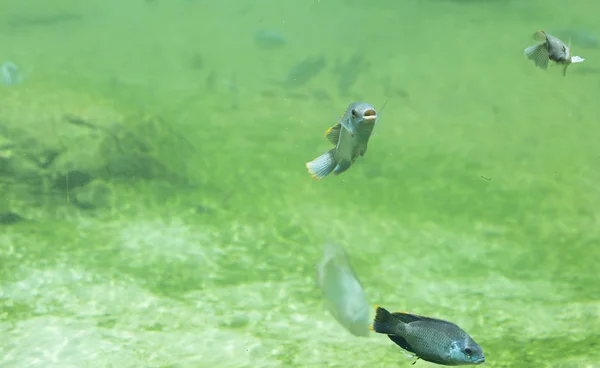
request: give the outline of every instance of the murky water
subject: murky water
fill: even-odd
[[[385,336],[355,337],[338,324],[328,310],[317,284],[316,267],[329,240],[345,249],[370,303],[449,320],[463,327],[484,349],[487,367],[600,367],[600,279],[597,271],[600,260],[600,162],[599,51],[594,40],[600,35],[595,2],[523,1],[250,1],[235,3],[210,1],[27,1],[5,0],[0,9],[0,63],[10,61],[19,68],[20,84],[0,85],[0,367],[409,367],[414,362]],[[351,102],[359,100],[386,107],[370,141],[368,153],[342,175],[314,182],[303,165],[331,147],[323,135]],[[570,67],[565,78],[559,66],[540,71],[522,53],[537,28],[573,35],[573,52],[587,61]],[[435,366],[420,359],[415,366]]]

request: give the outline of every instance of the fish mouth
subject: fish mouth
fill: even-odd
[[[368,120],[375,120],[377,117],[376,111],[373,109],[367,109],[363,114],[363,119]]]
[[[480,364],[485,362],[485,358],[483,357],[478,359],[477,359],[472,362],[475,364]]]

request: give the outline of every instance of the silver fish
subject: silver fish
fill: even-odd
[[[328,308],[332,316],[344,327],[351,333],[356,336],[365,337],[369,336],[370,310],[363,287],[351,266],[345,251],[340,247],[331,243],[327,243],[322,260],[317,266],[317,279],[319,288],[321,289]]]
[[[549,60],[551,60],[558,64],[563,65],[563,76],[566,75],[567,68],[570,64],[583,62],[585,59],[578,56],[572,56],[571,45],[570,39],[568,46],[562,41],[556,37],[549,34],[542,30],[541,30],[534,33],[534,38],[543,42],[526,48],[524,52],[527,57],[535,63],[535,65],[542,69],[547,69]]]
[[[402,348],[414,354],[419,359],[446,366],[469,365],[482,364],[485,360],[483,350],[467,333],[458,326],[448,321],[401,312],[391,313],[382,307],[376,307],[376,313],[372,327],[375,332],[388,335],[391,340]]]
[[[375,124],[378,120],[378,116],[374,107],[370,104],[363,102],[354,102],[349,105],[345,113],[338,123],[326,131],[325,136],[335,147],[312,161],[305,164],[310,175],[318,181],[333,172],[335,176],[346,171],[355,161],[360,156],[364,156],[367,150],[367,145]]]

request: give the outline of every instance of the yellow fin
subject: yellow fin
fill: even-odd
[[[373,325],[374,324],[370,324],[369,326],[369,330],[371,331],[375,331]]]
[[[546,39],[546,32],[542,30],[537,30],[539,31],[534,32],[533,37],[533,39],[540,41],[545,41]]]
[[[339,140],[341,129],[341,125],[342,124],[338,123],[328,129],[327,130],[325,134],[326,139],[330,141],[332,144],[337,145]]]

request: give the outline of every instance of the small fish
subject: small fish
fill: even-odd
[[[56,14],[36,16],[28,17],[30,16],[21,16],[19,15],[13,16],[8,19],[8,25],[14,28],[20,28],[38,26],[54,26],[66,22],[79,21],[84,18],[79,14],[73,13],[56,13]]]
[[[369,337],[369,320],[370,309],[363,288],[348,259],[345,251],[340,247],[332,243],[327,243],[325,249],[322,261],[317,266],[317,279],[319,288],[321,289],[331,315],[344,327],[352,334],[359,337]]]
[[[402,348],[414,354],[419,359],[446,366],[467,365],[473,365],[485,362],[483,350],[466,332],[456,325],[447,321],[401,312],[392,313],[381,307],[376,307],[374,322],[371,328],[375,332],[388,335],[391,340]]]
[[[254,40],[257,45],[262,48],[267,49],[277,49],[287,45],[287,41],[282,35],[275,31],[271,30],[262,30],[256,32],[254,36]]]
[[[344,63],[337,62],[338,64],[333,71],[339,75],[338,84],[338,89],[341,96],[349,96],[352,88],[356,83],[362,73],[367,70],[370,64],[365,59],[363,55],[359,53],[356,53]]]
[[[320,57],[309,57],[294,65],[288,74],[286,79],[283,83],[283,87],[287,89],[297,88],[306,84],[323,70],[326,64],[326,59],[322,56]]]
[[[0,79],[2,82],[2,84],[9,86],[18,84],[22,82],[22,78],[20,74],[19,69],[14,63],[8,61],[3,63],[0,67]]]
[[[354,102],[349,105],[345,113],[338,123],[326,131],[325,136],[335,147],[312,161],[306,163],[306,167],[310,175],[318,181],[328,175],[333,171],[334,175],[338,175],[344,172],[354,163],[358,156],[364,156],[367,150],[367,145],[375,124],[378,118],[375,108],[370,104],[362,102]]]
[[[544,42],[526,48],[524,52],[527,57],[535,63],[535,65],[542,69],[546,69],[548,65],[548,61],[551,60],[563,66],[563,76],[566,75],[567,67],[572,63],[579,63],[584,61],[584,58],[577,56],[572,56],[570,45],[571,41],[568,46],[558,38],[541,30],[534,33],[534,38]]]

